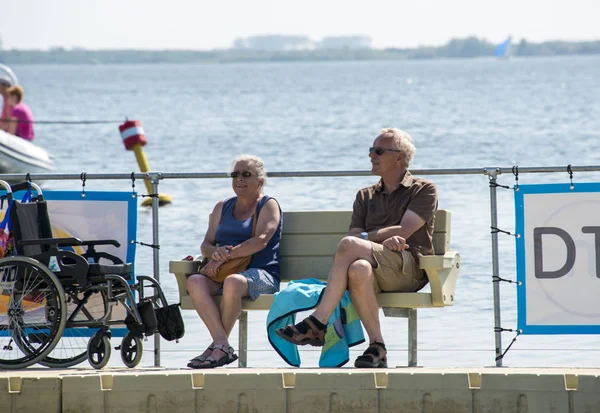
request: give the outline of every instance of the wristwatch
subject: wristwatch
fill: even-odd
[[[368,240],[368,232],[364,231],[360,233],[360,235],[363,239]]]

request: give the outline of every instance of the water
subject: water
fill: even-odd
[[[215,65],[37,65],[13,67],[25,89],[25,98],[38,120],[140,119],[150,143],[144,148],[152,169],[167,172],[224,172],[235,155],[248,152],[263,157],[269,171],[338,170],[369,170],[367,150],[380,127],[395,126],[411,132],[418,150],[411,168],[467,168],[565,165],[565,174],[521,175],[519,183],[568,182],[567,165],[599,164],[594,142],[600,138],[600,83],[597,73],[600,57],[554,57],[550,58],[366,62],[270,63]],[[489,192],[487,176],[431,176],[438,185],[441,207],[453,211],[452,248],[461,252],[462,262],[455,307],[419,311],[419,365],[441,367],[494,365],[493,301],[492,297]],[[209,214],[216,201],[232,194],[229,180],[228,179],[161,181],[160,191],[173,196],[174,204],[160,210],[160,278],[168,300],[179,301],[174,277],[168,273],[168,261],[198,253]],[[116,123],[107,125],[36,125],[37,143],[51,150],[60,173],[129,172],[138,170],[133,154],[123,150]],[[376,182],[376,177],[342,178],[272,178],[264,191],[278,199],[284,210],[350,209],[357,189]],[[520,336],[503,361],[506,366],[600,366],[597,336],[558,336]],[[179,344],[162,342],[162,366],[181,368],[212,341],[194,311],[184,311],[187,333]],[[286,365],[271,348],[265,336],[266,311],[250,313],[249,366],[272,367]],[[390,365],[406,365],[406,320],[381,318],[389,352]],[[516,329],[516,297],[514,285],[502,283],[501,287],[502,327]],[[500,276],[515,279],[514,238],[500,235]],[[500,189],[498,195],[499,227],[514,232],[513,192]],[[150,210],[139,207],[138,241],[152,242]],[[86,190],[131,190],[130,181],[87,181]],[[152,274],[152,251],[139,246],[136,261],[138,274]],[[318,366],[319,351],[302,348],[302,366]],[[80,182],[53,182],[48,189],[81,189]],[[599,174],[575,173],[574,182],[599,181]],[[153,365],[152,342],[147,340],[142,365]],[[513,185],[513,175],[502,175],[498,183]],[[503,344],[506,348],[515,334],[503,333]],[[351,352],[351,361],[366,348],[361,346]],[[237,328],[232,335],[232,345],[237,348]],[[115,351],[110,364],[121,365]]]

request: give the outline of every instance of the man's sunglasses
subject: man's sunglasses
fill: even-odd
[[[384,148],[380,147],[370,147],[369,149],[369,153],[374,152],[375,152],[376,155],[380,156],[384,154],[386,152],[402,152],[401,150]]]
[[[252,176],[253,174],[249,171],[245,170],[241,172],[238,171],[234,171],[230,173],[230,177],[234,179],[238,178],[240,175],[244,178],[248,178]]]

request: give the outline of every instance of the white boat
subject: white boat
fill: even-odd
[[[0,131],[0,173],[45,173],[54,171],[53,162],[49,153],[44,149],[31,142],[1,130]]]
[[[6,83],[11,86],[18,84],[18,81],[16,76],[13,71],[9,67],[5,65],[0,63],[0,82]]]
[[[53,171],[53,163],[49,153],[45,150],[29,141],[0,130],[0,173],[41,173]],[[0,64],[0,82],[10,85],[14,85],[18,83],[16,76],[12,70],[6,65]]]

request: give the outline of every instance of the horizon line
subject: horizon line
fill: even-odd
[[[192,48],[178,48],[174,47],[164,48],[148,48],[144,47],[120,48],[115,47],[95,48],[90,48],[82,46],[49,46],[46,48],[0,48],[0,52],[20,51],[33,52],[37,51],[44,52],[50,52],[62,50],[67,51],[145,51],[167,52],[169,51],[180,52],[214,52],[236,50],[264,50],[253,48],[236,48],[232,46],[224,48],[200,48],[196,49]],[[393,49],[413,50],[425,48],[434,48],[446,46],[453,40],[463,40],[472,38],[476,38],[480,41],[494,45],[499,43],[491,41],[484,37],[470,36],[464,37],[454,37],[449,39],[444,43],[436,45],[426,44],[408,47],[395,46],[381,47],[374,47],[372,46],[351,48],[355,49],[386,50]],[[523,41],[533,45],[538,45],[546,43],[590,43],[599,42],[600,38],[596,39],[564,40],[556,39],[533,42],[523,38],[515,41],[515,36],[507,35],[506,38],[511,38],[511,44],[517,44]],[[298,35],[285,35],[274,34],[270,35],[249,36],[244,38],[268,36],[275,36],[294,37]],[[280,51],[305,51],[326,50],[328,49],[300,49],[296,50],[277,50]],[[327,36],[330,37],[353,37],[360,36],[371,37],[367,35],[348,35],[346,36]],[[330,50],[335,48],[329,48]]]

